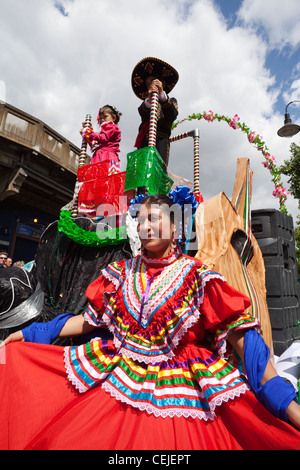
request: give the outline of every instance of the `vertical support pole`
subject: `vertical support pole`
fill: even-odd
[[[148,145],[156,147],[157,124],[158,114],[158,104],[159,102],[158,93],[153,91],[152,96],[150,113],[149,130],[149,134]]]
[[[85,163],[86,162],[87,150],[87,143],[84,138],[82,138],[81,151],[79,158],[78,168],[82,167]],[[78,180],[76,180],[75,191],[75,196],[74,207],[73,205],[71,216],[75,218],[78,214],[78,191],[76,191],[76,188],[78,184]],[[83,126],[84,130],[86,128],[91,128],[91,115],[87,113],[86,118]]]
[[[82,167],[85,164],[87,152],[87,143],[83,138],[82,140],[81,151],[79,159],[79,163],[78,167]],[[83,126],[83,128],[91,128],[91,116],[92,115],[88,114],[86,116],[85,122]]]
[[[194,194],[198,196],[200,196],[200,170],[199,147],[199,132],[198,128],[197,128],[192,131],[187,132],[174,136],[170,137],[170,142],[174,142],[182,139],[188,137],[193,137],[194,145]]]
[[[198,129],[194,129],[193,137],[194,139],[194,190],[195,194],[199,196],[200,194],[200,170],[199,149],[199,133]]]

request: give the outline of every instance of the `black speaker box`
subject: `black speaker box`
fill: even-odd
[[[290,216],[274,209],[264,209],[260,210],[253,210],[251,214],[252,220],[252,232],[257,241],[263,256],[265,267],[266,281],[267,301],[272,329],[274,353],[279,356],[296,340],[300,340],[300,330],[298,324],[300,317],[300,293],[298,281],[298,274],[295,241],[294,237],[293,218]]]

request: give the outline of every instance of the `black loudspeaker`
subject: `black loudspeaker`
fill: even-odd
[[[293,218],[290,216],[274,209],[263,209],[261,210],[253,210],[251,214],[252,218],[252,232],[257,241],[263,256],[265,267],[267,299],[268,306],[272,331],[274,351],[275,355],[279,356],[296,340],[300,340],[300,331],[298,323],[300,320],[300,293],[298,281],[298,274],[295,241],[294,237]]]

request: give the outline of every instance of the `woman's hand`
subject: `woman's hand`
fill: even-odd
[[[24,337],[22,331],[23,330],[19,330],[9,335],[4,341],[0,343],[0,348],[3,347],[9,343],[19,341],[24,341]]]

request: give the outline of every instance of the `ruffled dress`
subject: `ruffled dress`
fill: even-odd
[[[227,338],[231,331],[259,327],[258,321],[247,312],[250,302],[248,298],[231,287],[221,275],[200,262],[176,251],[168,257],[159,260],[141,255],[126,261],[111,263],[87,289],[89,304],[85,314],[86,321],[95,326],[95,338],[86,344],[64,347],[26,343],[12,343],[6,349],[6,366],[0,366],[0,391],[2,404],[0,414],[0,448],[21,449],[193,450],[282,449],[300,449],[300,431],[273,416],[257,400],[250,390],[239,359],[229,347]],[[111,339],[97,338],[97,327],[106,328],[111,332]]]
[[[80,183],[80,188],[78,196],[78,210],[80,215],[84,214],[90,217],[95,217],[98,204],[111,203],[107,201],[103,197],[107,185],[114,186],[121,186],[119,175],[121,171],[120,167],[119,148],[121,137],[121,129],[113,122],[109,121],[102,124],[99,133],[95,132],[92,128],[86,128],[82,135],[85,141],[90,145],[92,152],[92,156],[89,165],[85,165],[77,176]],[[109,192],[114,190],[110,187]],[[116,178],[112,177],[116,174]]]
[[[86,141],[91,147],[93,153],[91,159],[90,163],[97,163],[101,161],[107,160],[114,164],[118,172],[119,170],[119,157],[118,155],[120,151],[119,146],[121,139],[121,132],[119,127],[113,122],[109,121],[102,124],[99,133],[95,132],[92,128],[87,128],[84,130],[83,137]],[[114,171],[111,168],[110,171]]]

